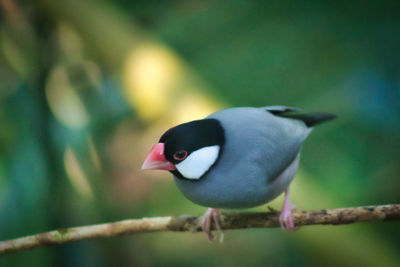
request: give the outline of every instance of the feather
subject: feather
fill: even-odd
[[[316,113],[300,114],[286,114],[288,113],[274,114],[275,115],[281,117],[294,119],[303,121],[306,125],[308,127],[312,127],[321,123],[335,119],[337,116],[333,114],[329,113],[321,112],[314,112]]]
[[[284,113],[288,113],[296,111],[300,111],[301,109],[296,107],[278,106],[266,106],[268,107],[264,107],[264,109],[271,113],[276,115],[279,114]]]

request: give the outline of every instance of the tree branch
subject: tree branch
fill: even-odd
[[[67,243],[82,240],[113,237],[123,235],[127,235],[139,233],[165,231],[180,231],[201,232],[200,216],[182,215],[174,217],[159,217],[125,220],[109,223],[60,229],[52,231],[4,241],[0,241],[0,255],[15,252],[46,246]],[[302,211],[292,211],[293,219],[296,226],[315,225],[319,224],[324,225],[328,224],[333,225],[347,224],[359,222],[376,221],[400,220],[400,204],[393,204],[391,205],[367,206],[360,207]],[[221,218],[221,225],[223,229],[261,228],[266,227],[279,227],[279,212],[270,208],[270,212],[264,213],[222,213]]]

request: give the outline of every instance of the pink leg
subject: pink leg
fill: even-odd
[[[207,234],[209,241],[213,241],[214,239],[214,237],[211,231],[212,220],[213,221],[214,221],[216,229],[220,231],[221,231],[221,236],[220,240],[222,243],[223,238],[222,229],[219,222],[219,209],[213,208],[209,208],[203,216],[201,223],[202,225],[203,232],[205,232]]]
[[[289,196],[289,186],[285,191],[285,197],[281,213],[279,218],[281,229],[284,230],[294,231],[298,229],[294,224],[293,221],[291,211],[292,208],[290,203]]]

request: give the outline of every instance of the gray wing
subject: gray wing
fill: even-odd
[[[222,157],[228,163],[234,162],[237,164],[233,170],[236,175],[241,175],[246,178],[250,175],[267,177],[267,182],[271,182],[285,170],[295,158],[299,151],[302,143],[311,130],[302,121],[279,117],[273,114],[276,112],[281,112],[299,110],[295,108],[277,106],[273,107],[253,108],[234,108],[220,111],[209,116],[209,118],[214,118],[219,120],[225,129],[226,143]]]

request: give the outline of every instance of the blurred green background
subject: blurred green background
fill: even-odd
[[[110,1],[0,0],[0,240],[65,227],[99,223],[130,218],[204,213],[205,209],[186,200],[175,186],[169,174],[160,172],[141,172],[140,167],[146,154],[165,129],[180,122],[200,118],[223,107],[279,105],[298,106],[307,111],[330,111],[340,116],[336,121],[319,127],[306,142],[303,150],[300,170],[292,186],[292,202],[300,209],[332,208],[374,204],[400,203],[400,178],[400,1],[307,1],[296,3],[292,1]],[[226,232],[224,244],[209,243],[204,234],[176,233],[157,233],[82,242],[24,252],[0,257],[1,266],[328,266],[400,266],[400,222],[377,223],[342,226],[322,226],[304,227],[294,234],[275,229],[251,229]],[[280,210],[281,197],[270,204]]]

